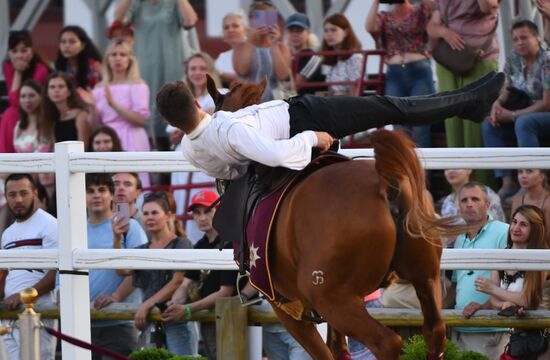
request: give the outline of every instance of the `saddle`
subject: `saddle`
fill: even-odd
[[[246,236],[247,224],[258,203],[275,192],[280,191],[282,187],[286,188],[283,195],[302,180],[321,168],[337,162],[348,161],[348,157],[330,151],[316,157],[301,172],[280,167],[272,168],[257,164],[250,166],[246,175],[236,180],[232,180],[225,186],[225,190],[213,220],[213,226],[219,234],[222,244],[233,243],[235,260],[239,265],[239,271],[241,275],[246,274],[248,269],[248,243]]]

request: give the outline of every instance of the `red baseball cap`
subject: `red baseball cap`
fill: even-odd
[[[187,211],[192,211],[194,207],[198,205],[202,205],[208,207],[212,205],[219,197],[218,194],[213,191],[209,190],[201,190],[192,197],[191,204],[188,206]]]

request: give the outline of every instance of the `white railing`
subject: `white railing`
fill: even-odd
[[[180,153],[170,152],[137,152],[85,153],[82,142],[66,142],[56,144],[55,153],[33,154],[0,154],[0,173],[24,173],[55,172],[57,200],[59,250],[42,250],[0,251],[0,268],[60,269],[60,302],[61,326],[64,332],[86,341],[90,341],[90,308],[87,269],[206,269],[219,270],[236,269],[232,252],[228,250],[137,250],[87,249],[85,194],[85,173],[98,172],[154,172],[195,171],[196,169],[183,159]],[[470,168],[485,169],[550,168],[550,148],[480,148],[445,148],[441,149],[420,149],[419,154],[426,169]],[[441,265],[445,269],[492,269],[550,270],[550,250],[453,250],[444,250]],[[64,359],[91,359],[90,353],[63,342],[62,355]],[[346,155],[373,159],[373,150],[341,150]]]

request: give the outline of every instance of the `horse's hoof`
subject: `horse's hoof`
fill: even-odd
[[[427,353],[426,358],[426,360],[442,360],[444,359],[444,355],[445,354],[441,353],[437,355],[432,353]]]
[[[337,360],[352,360],[351,354],[347,351],[343,351],[345,352],[342,352],[339,356]]]

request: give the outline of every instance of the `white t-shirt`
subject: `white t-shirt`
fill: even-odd
[[[201,169],[209,176],[224,179],[232,179],[237,178],[245,174],[251,160],[272,167],[281,166],[296,170],[302,170],[311,160],[312,147],[317,146],[317,137],[313,131],[304,131],[289,139],[290,131],[288,107],[288,103],[280,100],[275,100],[256,105],[252,105],[234,112],[218,111],[211,116],[206,115],[195,129],[190,133],[184,136],[181,143],[184,157],[195,166]]]
[[[57,221],[53,216],[39,208],[30,218],[22,222],[16,222],[7,228],[2,235],[1,244],[2,250],[11,250],[15,251],[20,250],[37,249],[56,249],[58,245],[57,234]],[[6,279],[4,292],[6,297],[19,292],[34,285],[43,278],[48,270],[35,270],[15,269],[9,271]]]
[[[233,57],[233,51],[231,48],[230,50],[220,53],[218,57],[215,61],[215,68],[218,73],[223,73],[236,74],[235,70],[234,69],[232,57]]]

